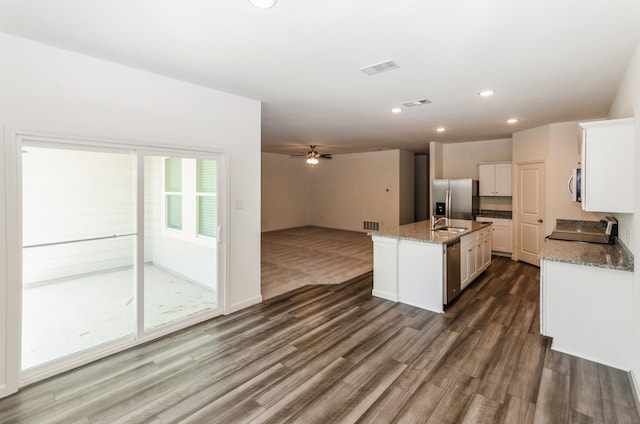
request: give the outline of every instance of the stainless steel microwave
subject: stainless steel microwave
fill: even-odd
[[[574,168],[570,177],[568,181],[568,190],[570,194],[573,201],[577,202],[581,202],[581,168]]]

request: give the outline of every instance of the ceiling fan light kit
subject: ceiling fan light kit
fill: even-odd
[[[309,145],[310,149],[306,154],[292,155],[289,156],[293,157],[306,157],[306,163],[310,165],[315,165],[319,163],[319,159],[331,159],[333,155],[329,154],[320,154],[316,149],[316,145]]]

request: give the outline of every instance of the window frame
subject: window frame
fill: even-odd
[[[210,247],[215,245],[218,241],[219,217],[220,213],[219,206],[216,202],[215,233],[214,237],[198,233],[199,216],[198,199],[201,196],[213,197],[218,201],[219,181],[219,168],[218,164],[219,160],[206,158],[164,156],[162,162],[163,181],[165,181],[166,175],[166,158],[177,158],[182,160],[182,192],[180,193],[182,197],[182,229],[178,230],[167,226],[167,194],[173,193],[164,191],[166,187],[163,187],[163,219],[164,225],[162,231],[164,235],[180,239],[184,241]],[[211,160],[216,161],[216,193],[198,192],[197,179],[197,160]]]

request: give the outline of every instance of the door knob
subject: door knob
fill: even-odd
[[[543,223],[543,219],[538,219],[537,222],[539,223]]]

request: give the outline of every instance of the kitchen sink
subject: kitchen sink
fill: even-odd
[[[444,233],[453,234],[458,234],[463,232],[467,230],[467,228],[446,226],[447,227],[440,227],[433,230],[434,231],[440,234],[446,234]]]

